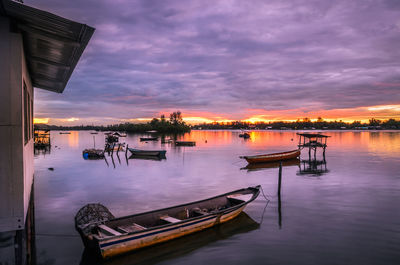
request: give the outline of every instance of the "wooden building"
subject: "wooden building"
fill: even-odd
[[[24,229],[31,195],[34,176],[33,106],[34,88],[46,89],[58,93],[62,93],[73,71],[89,41],[94,31],[93,28],[26,5],[19,2],[8,0],[0,0],[0,137],[1,141],[0,156],[0,232],[7,231],[14,231]]]

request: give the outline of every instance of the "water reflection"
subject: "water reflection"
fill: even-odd
[[[251,131],[251,140],[245,141],[237,136],[241,131],[196,131],[175,137],[180,140],[196,141],[196,147],[178,147],[160,142],[139,142],[140,134],[130,134],[122,141],[138,149],[167,149],[167,160],[127,159],[122,152],[112,157],[107,155],[105,160],[82,160],[82,150],[89,148],[104,148],[104,134],[95,135],[95,142],[90,132],[77,132],[78,146],[69,146],[68,135],[51,134],[53,147],[50,154],[35,157],[36,221],[38,257],[38,263],[74,264],[92,262],[90,258],[82,256],[83,246],[73,226],[73,217],[81,206],[90,202],[98,202],[108,205],[119,216],[153,210],[210,197],[236,189],[261,184],[271,199],[263,224],[255,231],[233,234],[224,240],[218,239],[190,248],[190,242],[185,243],[181,254],[166,253],[158,255],[154,250],[155,259],[150,254],[122,256],[116,263],[130,263],[137,259],[143,263],[182,264],[220,264],[224,263],[243,264],[320,264],[327,260],[339,264],[398,264],[399,257],[399,229],[400,211],[398,211],[400,186],[398,175],[400,171],[400,132],[378,132],[370,136],[370,132],[323,132],[329,136],[325,164],[322,157],[316,157],[323,162],[310,160],[306,151],[301,155],[305,162],[292,166],[283,166],[281,185],[281,196],[276,196],[278,184],[278,170],[269,166],[257,169],[246,168],[240,171],[247,163],[237,157],[249,154],[281,152],[296,149],[296,131]],[[247,214],[258,217],[264,206],[259,198],[245,209]],[[324,177],[318,178],[296,177],[300,171],[315,174],[315,167]],[[58,233],[69,235],[61,238],[47,237],[41,235]],[[166,143],[175,136],[165,136]],[[55,171],[48,171],[51,166]],[[326,165],[329,161],[329,171]]]
[[[298,175],[309,175],[320,176],[329,172],[327,168],[327,163],[325,158],[321,160],[314,159],[302,160],[301,159],[299,166],[299,170],[297,174]]]
[[[138,155],[132,155],[127,159],[133,159],[146,160],[161,161],[165,159],[167,158],[164,156],[160,157],[158,156],[154,156]]]
[[[275,162],[257,163],[249,164],[245,167],[239,169],[243,170],[247,170],[248,172],[252,171],[256,171],[274,168],[279,168],[281,162],[283,167],[298,166],[300,165],[300,160],[297,158],[293,159],[292,159],[279,162]]]
[[[230,221],[208,229],[186,236],[147,248],[133,252],[129,254],[109,260],[101,260],[89,251],[85,250],[80,263],[81,265],[98,264],[120,265],[155,264],[167,260],[182,256],[217,241],[222,241],[234,235],[248,232],[259,228],[260,225],[245,213],[241,212],[237,217]]]
[[[48,146],[36,147],[34,147],[34,156],[38,156],[41,155],[45,156],[50,154],[51,150],[51,146],[49,144]]]

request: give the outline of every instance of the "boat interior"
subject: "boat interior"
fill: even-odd
[[[174,223],[177,223],[185,220],[218,212],[235,206],[249,200],[252,197],[253,193],[246,192],[239,194],[235,194],[218,197],[211,199],[175,207],[155,211],[141,214],[124,217],[113,219],[95,227],[92,232],[94,236],[98,238],[98,239],[112,237],[135,232],[139,232],[147,229]]]

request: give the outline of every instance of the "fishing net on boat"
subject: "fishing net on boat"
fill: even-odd
[[[75,226],[81,228],[84,233],[88,233],[95,226],[106,221],[110,220],[115,218],[111,212],[104,206],[102,204],[96,203],[92,203],[94,204],[88,204],[81,208],[78,212],[75,217]]]

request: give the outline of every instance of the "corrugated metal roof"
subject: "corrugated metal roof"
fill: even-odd
[[[66,19],[45,11],[30,7],[23,4],[8,0],[0,0],[0,15],[10,17],[16,30],[21,32],[23,36],[24,49],[28,67],[34,87],[40,88],[60,93],[62,93],[73,71],[90,39],[95,29],[89,26]]]

